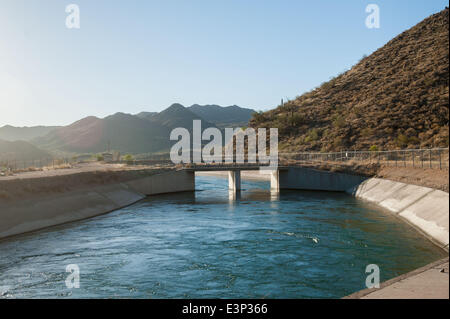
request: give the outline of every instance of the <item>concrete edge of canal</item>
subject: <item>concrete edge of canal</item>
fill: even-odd
[[[193,191],[195,187],[194,173],[182,171],[169,171],[145,177],[140,177],[122,182],[113,182],[102,185],[90,185],[64,191],[64,185],[58,185],[58,188],[31,195],[26,198],[0,200],[0,239],[49,227],[105,214],[133,204],[149,195],[153,195],[174,192]],[[27,187],[28,181],[22,180],[22,187]],[[83,179],[88,179],[92,177],[87,175]],[[36,178],[32,181],[36,184]]]
[[[449,299],[449,258],[447,257],[402,275],[381,283],[379,288],[368,288],[354,293],[342,299]]]
[[[374,203],[396,215],[410,224],[438,246],[448,252],[449,238],[449,194],[442,191],[420,186],[413,185],[377,178],[371,178],[348,190],[347,192],[360,199]]]

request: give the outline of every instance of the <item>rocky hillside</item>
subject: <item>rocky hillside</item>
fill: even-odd
[[[345,149],[389,149],[449,146],[449,10],[447,8],[431,16],[393,39],[384,46],[369,56],[365,57],[348,71],[334,78],[315,89],[271,111],[255,114],[250,122],[252,127],[278,127],[280,136],[280,149],[295,151],[313,150],[322,151],[335,151]]]

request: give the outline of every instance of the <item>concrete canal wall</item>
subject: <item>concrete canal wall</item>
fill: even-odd
[[[314,190],[323,191],[335,191],[344,192],[353,187],[360,184],[368,178],[366,177],[342,173],[320,170],[309,168],[291,168],[284,170],[280,170],[279,175],[279,189],[286,189]]]
[[[72,190],[59,189],[54,191],[47,191],[29,197],[14,199],[0,198],[0,238],[3,238],[48,227],[104,214],[132,204],[150,195],[173,192],[190,191],[195,190],[195,180],[194,173],[183,171],[171,171],[129,180],[128,181],[103,185],[87,186]],[[26,187],[27,182],[22,180],[22,184]],[[37,183],[36,180],[30,182]]]
[[[449,246],[449,194],[445,192],[425,187],[407,184],[383,179],[371,178],[346,191],[358,198],[377,204],[402,218],[420,231],[436,244],[448,252]]]

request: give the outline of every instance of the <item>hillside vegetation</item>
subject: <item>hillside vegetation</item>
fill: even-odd
[[[444,10],[431,16],[393,39],[384,46],[369,56],[364,58],[348,71],[334,78],[315,89],[268,112],[255,114],[250,122],[251,127],[279,127],[280,148],[289,151],[336,151],[346,149],[367,150],[430,147],[447,147],[449,142],[449,22],[449,9]]]

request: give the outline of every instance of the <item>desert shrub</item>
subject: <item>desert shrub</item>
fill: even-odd
[[[406,135],[402,134],[399,134],[397,138],[397,145],[400,147],[404,147],[408,145],[409,139]]]
[[[405,135],[407,135],[409,137],[413,136],[417,136],[417,131],[413,128],[408,128],[405,133]]]
[[[423,80],[423,84],[427,87],[433,86],[433,85],[435,81],[435,79],[433,78],[427,78]]]
[[[296,126],[298,126],[304,123],[304,117],[300,114],[293,114],[291,118],[291,125],[295,127]]]
[[[379,150],[377,145],[372,145],[371,147],[370,145],[369,151],[375,152]]]
[[[420,143],[420,141],[418,137],[414,136],[412,138],[411,136],[408,140],[408,143],[414,145],[419,145]]]
[[[307,137],[308,139],[309,137],[309,141],[315,141],[319,139],[320,138],[320,134],[321,132],[316,128],[312,128],[314,129],[309,130]]]
[[[394,132],[393,128],[391,127],[387,127],[383,130],[384,132],[384,133],[388,135],[392,135]]]
[[[333,143],[332,143],[334,148],[342,147],[344,143],[343,144],[343,140],[342,138],[338,136],[339,137],[335,137],[333,141]]]
[[[253,115],[252,116],[251,121],[257,123],[257,124],[259,123],[266,122],[264,121],[268,120],[267,114],[261,111],[251,114]]]
[[[290,135],[298,131],[304,120],[303,116],[301,114],[293,113],[295,114],[286,113],[284,114],[280,114],[273,122],[274,127],[277,127],[280,135]]]
[[[345,126],[346,122],[344,118],[340,115],[336,117],[333,121],[333,126],[337,128],[343,128]]]
[[[134,159],[133,155],[129,154],[125,154],[127,155],[123,156],[123,160],[129,162],[133,161]]]
[[[95,156],[97,161],[104,161],[104,157],[100,154],[98,154]]]
[[[373,132],[371,128],[365,128],[361,130],[361,135],[364,137],[368,137],[374,134],[373,133]]]

